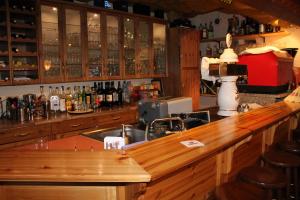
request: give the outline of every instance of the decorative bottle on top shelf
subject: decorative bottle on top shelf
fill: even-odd
[[[214,38],[214,28],[212,22],[210,22],[208,30],[208,38],[210,39]]]
[[[202,30],[202,39],[207,39],[208,37],[208,32],[207,25],[206,22]]]

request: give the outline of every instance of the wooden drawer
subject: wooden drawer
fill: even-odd
[[[16,128],[9,130],[1,132],[0,133],[0,144],[6,144],[21,141],[37,138],[48,135],[51,133],[51,128],[50,124],[46,124],[44,125],[28,126]]]
[[[82,118],[67,120],[59,122],[53,123],[52,126],[52,133],[55,134],[61,133],[74,131],[91,128],[96,126],[94,117],[89,117],[87,118]]]
[[[122,124],[129,124],[136,123],[136,110],[129,110],[131,111],[125,110],[127,111],[119,111],[112,113],[96,117],[96,125],[101,128],[106,128],[110,127],[119,126]]]

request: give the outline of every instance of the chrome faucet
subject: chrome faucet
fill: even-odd
[[[169,121],[170,123],[170,129],[174,128],[173,127],[173,125],[172,121],[179,121],[181,124],[181,131],[185,130],[185,127],[184,122],[181,118],[177,117],[171,117],[167,118],[161,118],[153,120],[150,125],[150,130],[153,130],[153,125],[158,122],[164,122]]]

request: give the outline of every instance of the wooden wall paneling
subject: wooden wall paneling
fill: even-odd
[[[168,47],[168,78],[163,78],[163,83],[165,90],[166,95],[169,96],[177,97],[181,96],[192,97],[193,101],[193,110],[199,110],[200,92],[200,75],[199,64],[200,60],[199,49],[200,35],[198,30],[188,29],[172,28],[169,30]]]
[[[170,200],[174,199],[178,200],[195,199],[206,199],[210,192],[214,190],[216,184],[217,166],[217,161],[216,156],[213,156],[204,160],[198,161],[183,168],[171,174],[149,183],[147,187],[144,199],[151,199]]]
[[[168,29],[167,46],[167,50],[168,52],[167,57],[167,61],[168,77],[162,79],[164,90],[165,95],[168,96],[173,96],[175,97],[180,96],[180,88],[176,85],[172,83],[180,83],[180,78],[181,74],[180,69],[180,44],[178,40],[180,36],[178,29],[172,28]]]
[[[181,75],[181,96],[190,97],[192,97],[193,105],[193,109],[194,111],[199,109],[200,105],[200,75],[199,70],[191,69],[183,69]]]

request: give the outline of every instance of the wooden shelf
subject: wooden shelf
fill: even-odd
[[[37,42],[36,39],[32,39],[28,38],[24,39],[20,38],[12,38],[11,42],[12,40],[12,42],[27,43],[36,43]]]
[[[33,56],[31,57],[37,56],[37,53],[35,52],[26,52],[14,53],[13,51],[12,56],[16,56],[17,58],[17,56],[22,57],[28,57]]]
[[[204,43],[207,42],[218,42],[225,41],[225,37],[221,37],[219,38],[205,39],[204,39],[200,41]]]
[[[0,37],[0,41],[6,41],[7,43],[8,39],[7,37],[6,37]]]
[[[7,67],[4,68],[0,68],[0,71],[9,71],[11,69]]]
[[[8,56],[8,52],[0,52],[0,56]]]
[[[31,12],[26,10],[26,11],[15,9],[10,9],[9,11],[11,12],[9,13],[16,14],[28,15],[35,16],[36,15],[35,11]]]
[[[268,33],[258,34],[242,35],[232,36],[233,39],[255,39],[259,37],[265,38],[264,37],[281,36],[285,36],[289,35],[289,33],[285,31],[279,31],[281,32]],[[225,41],[226,38],[224,37],[219,38],[205,39],[201,40],[201,43],[214,42],[218,42]]]
[[[22,28],[27,29],[34,29],[37,27],[35,25],[23,24],[11,24],[11,27],[14,28],[21,28],[24,29]]]
[[[20,67],[16,67],[15,69],[15,66],[13,70],[16,71],[35,71],[39,69],[36,67],[31,67],[23,66],[25,67],[22,66]]]
[[[289,33],[285,31],[281,31],[279,32],[269,33],[257,34],[245,35],[237,36],[233,36],[233,39],[255,39],[259,37],[263,37],[262,38],[266,37],[281,36],[285,36],[289,35]]]

